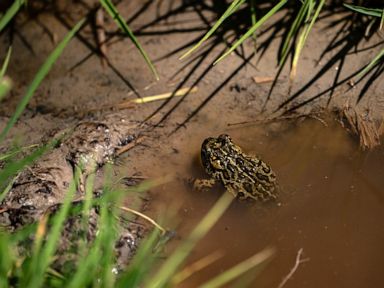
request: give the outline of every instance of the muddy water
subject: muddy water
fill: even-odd
[[[186,135],[176,143],[172,144],[168,153],[153,156],[153,174],[160,175],[175,173],[177,180],[153,190],[153,215],[162,215],[179,235],[172,245],[177,245],[193,228],[223,192],[219,189],[206,193],[193,191],[184,183],[183,178],[204,176],[197,157],[202,140],[208,136],[215,136],[219,133],[227,133],[247,152],[258,155],[272,167],[278,176],[280,188],[280,205],[234,202],[213,230],[197,245],[187,262],[191,263],[215,251],[220,251],[225,255],[216,262],[188,279],[179,287],[193,287],[249,257],[268,246],[276,247],[277,251],[275,258],[257,276],[254,272],[247,275],[253,281],[251,287],[277,287],[293,266],[299,249],[303,249],[302,258],[309,260],[301,264],[284,287],[378,287],[381,282],[382,260],[384,256],[384,166],[384,156],[383,149],[367,153],[360,152],[356,143],[337,123],[327,120],[327,126],[317,120],[308,120],[282,129],[277,125],[238,127],[220,130],[216,127],[199,131],[192,135]]]

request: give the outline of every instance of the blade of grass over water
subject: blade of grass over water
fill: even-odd
[[[186,279],[212,264],[222,258],[225,254],[222,250],[217,250],[192,263],[185,267],[173,277],[172,281],[172,285],[178,285],[186,280]]]
[[[228,193],[224,193],[214,206],[210,210],[195,228],[189,236],[163,264],[160,268],[158,272],[150,279],[144,287],[154,287],[152,288],[163,287],[172,280],[171,279],[176,271],[184,261],[198,241],[205,235],[208,233],[213,226],[223,214],[229,206],[234,198]]]
[[[35,76],[28,88],[26,93],[21,100],[11,118],[3,130],[0,135],[0,142],[4,140],[5,137],[21,115],[27,105],[38,87],[45,77],[49,72],[56,61],[70,41],[77,32],[82,26],[85,20],[84,18],[83,20],[79,21],[65,37],[58,45],[48,57]]]
[[[157,80],[159,80],[159,77],[157,72],[156,69],[145,51],[125,21],[119,13],[117,9],[114,5],[110,0],[100,0],[101,4],[108,13],[113,19],[120,29],[129,37],[141,54],[152,72]]]
[[[132,187],[128,187],[124,190],[127,191],[129,194],[129,192],[138,193],[142,193],[147,191],[152,188],[157,186],[162,185],[169,182],[174,179],[174,176],[170,175],[165,175],[165,176],[153,179],[145,180],[140,183],[136,186]]]
[[[3,16],[0,20],[0,33],[8,23],[12,20],[17,13],[21,7],[21,6],[25,4],[25,0],[14,0],[13,4],[11,6]]]
[[[221,287],[229,282],[234,280],[242,275],[248,271],[252,269],[259,268],[263,268],[259,266],[261,265],[264,267],[265,262],[271,259],[275,253],[275,249],[271,248],[267,248],[248,259],[221,273],[216,277],[212,279],[200,286],[202,288],[212,288]]]
[[[186,57],[192,53],[197,49],[215,32],[225,20],[226,19],[235,12],[236,12],[239,7],[246,1],[244,0],[234,0],[231,4],[219,19],[214,25],[204,36],[199,42],[179,58],[182,59]]]
[[[6,72],[8,66],[12,51],[12,47],[11,45],[8,49],[6,56],[3,63],[2,67],[0,71],[0,78],[3,78]]]
[[[221,56],[213,63],[215,65],[222,60],[231,53],[239,46],[248,38],[254,34],[257,29],[273,15],[285,5],[288,1],[289,0],[282,0],[276,5],[254,25],[238,40],[234,43],[228,51],[227,51]]]

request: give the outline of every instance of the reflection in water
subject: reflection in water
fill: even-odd
[[[300,264],[296,272],[286,283],[284,287],[377,287],[381,281],[381,264],[384,253],[384,226],[381,222],[384,217],[384,171],[383,167],[384,159],[383,148],[364,153],[358,150],[358,146],[345,131],[330,120],[327,127],[315,120],[308,120],[297,125],[277,129],[275,123],[269,127],[241,127],[219,132],[229,134],[246,152],[261,156],[276,172],[280,188],[280,205],[258,203],[234,202],[216,226],[198,245],[188,261],[191,263],[209,254],[217,251],[224,254],[222,258],[186,281],[184,287],[195,287],[200,283],[253,255],[267,246],[274,246],[277,250],[276,258],[253,280],[260,287],[277,287],[293,267],[298,251],[302,250],[302,257],[310,259]],[[170,210],[170,206],[177,207],[177,224],[174,216],[172,224],[176,225],[180,240],[186,236],[220,196],[224,189],[217,188],[208,193],[193,191],[183,183],[185,178],[205,176],[196,160],[202,140],[208,136],[218,136],[218,131],[211,132],[207,129],[192,139],[187,139],[174,144],[180,153],[169,155],[163,155],[154,160],[162,163],[157,172],[161,174],[170,170],[175,171],[180,180],[152,191],[154,196],[153,213]],[[168,161],[160,161],[162,157]]]

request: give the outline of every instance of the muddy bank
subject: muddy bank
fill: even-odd
[[[123,193],[116,188],[107,187],[105,183],[112,179],[104,179],[103,166],[112,164],[118,156],[133,148],[141,142],[145,131],[148,127],[137,122],[122,118],[115,114],[110,114],[99,121],[95,120],[82,121],[73,127],[65,130],[51,131],[40,140],[43,144],[31,149],[34,153],[41,154],[38,158],[9,179],[10,183],[2,183],[2,187],[10,186],[7,194],[2,196],[0,204],[0,225],[2,233],[18,231],[38,222],[40,226],[48,226],[41,229],[50,231],[51,223],[60,207],[67,201],[68,194],[72,194],[71,199],[70,211],[77,209],[77,213],[69,213],[58,241],[56,255],[51,266],[57,271],[63,273],[65,269],[74,268],[79,261],[79,252],[84,246],[91,247],[102,227],[100,215],[100,204],[92,203],[84,219],[82,213],[85,199],[90,197],[89,201],[108,197],[112,199],[107,193]],[[115,266],[116,271],[125,267],[133,257],[137,248],[147,229],[145,226],[132,221],[136,218],[131,216],[129,221],[118,220],[116,227],[108,227],[116,232],[115,254],[116,259]],[[127,205],[140,210],[144,209],[142,201],[137,197],[131,195],[124,200],[124,204],[110,200],[110,212],[120,219],[122,216],[113,209],[113,205]],[[24,257],[30,253],[35,236],[31,236],[31,241],[24,243],[20,243],[20,257]],[[121,186],[138,184],[133,179],[131,182],[117,183]],[[2,164],[6,170],[11,163],[9,160]],[[18,161],[17,157],[24,157],[18,154],[12,161]],[[86,190],[92,188],[88,197]]]

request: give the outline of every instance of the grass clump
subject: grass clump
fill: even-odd
[[[226,192],[212,208],[191,233],[181,244],[163,263],[159,263],[158,244],[166,235],[159,229],[155,229],[142,242],[135,256],[126,269],[118,268],[116,262],[115,244],[119,236],[119,228],[121,224],[117,207],[123,198],[124,193],[104,186],[104,192],[100,198],[92,200],[90,206],[82,202],[80,207],[71,204],[75,193],[79,175],[78,170],[68,191],[64,202],[55,213],[45,216],[37,223],[11,234],[0,232],[0,279],[1,287],[9,287],[13,286],[22,287],[176,287],[180,283],[175,281],[177,274],[187,257],[199,240],[211,229],[233,200],[232,196]],[[91,209],[96,207],[98,211],[97,232],[91,241],[81,233],[75,237],[79,243],[77,251],[70,251],[78,256],[75,260],[66,262],[66,266],[57,268],[56,261],[65,254],[56,254],[60,249],[60,244],[69,220],[73,226],[72,216],[79,216],[85,232],[89,227],[88,219]],[[262,268],[265,262],[273,256],[273,250],[267,249],[207,282],[204,287],[217,287],[229,282],[256,267]],[[87,186],[92,184],[87,180]],[[85,211],[86,205],[90,210]]]
[[[344,3],[344,6],[351,10],[361,14],[366,15],[373,17],[374,17],[374,19],[380,18],[379,30],[382,30],[383,25],[384,21],[384,9],[379,9],[371,8],[360,6],[352,5]],[[384,47],[357,75],[356,77],[358,81],[362,78],[370,71],[376,66],[378,65],[384,56]]]
[[[245,9],[249,11],[251,26],[247,28],[242,35],[237,35],[237,37],[230,45],[229,49],[222,54],[213,64],[223,61],[226,57],[241,46],[248,38],[252,37],[256,40],[256,33],[262,25],[273,18],[278,20],[274,25],[283,27],[274,30],[282,30],[282,39],[277,62],[279,67],[278,77],[283,67],[288,62],[289,56],[291,56],[290,67],[290,80],[292,81],[296,78],[300,57],[310,35],[316,22],[320,21],[322,12],[330,14],[335,14],[341,11],[345,13],[348,9],[363,15],[380,19],[380,23],[377,29],[381,30],[384,22],[384,9],[380,8],[372,8],[353,5],[345,3],[328,3],[324,0],[312,0],[294,1],[280,0],[275,4],[269,3],[267,12],[263,12],[262,17],[258,16],[258,4],[265,5],[253,0],[233,0],[228,6],[226,10],[196,44],[181,56],[182,59],[190,55],[198,49],[223,26],[225,21],[230,22],[232,16],[236,13],[243,13]],[[380,63],[384,54],[382,49],[356,76],[357,79],[364,77],[369,71]],[[244,21],[240,23],[233,23],[233,26],[244,25]],[[358,25],[364,25],[363,21],[358,21],[354,20]],[[225,27],[232,27],[230,23]],[[328,9],[324,11],[326,6]],[[373,26],[372,24],[367,29]]]

